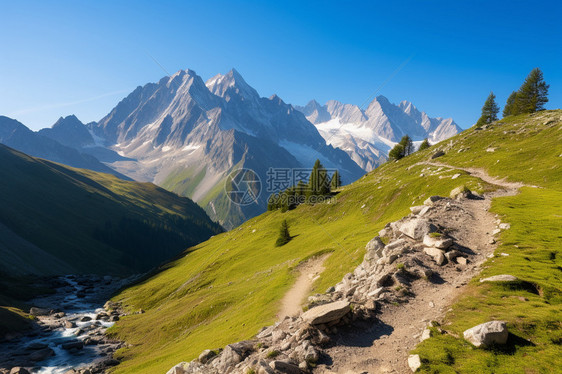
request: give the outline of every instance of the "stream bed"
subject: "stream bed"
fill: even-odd
[[[113,353],[125,344],[105,337],[105,331],[115,323],[121,316],[119,309],[109,309],[111,302],[106,302],[115,291],[133,281],[133,279],[119,279],[107,276],[79,276],[69,275],[52,279],[48,282],[56,292],[30,301],[29,304],[34,306],[29,312],[36,317],[36,327],[26,334],[0,343],[0,373],[8,373],[15,368],[23,368],[16,373],[53,374],[82,373],[87,374],[103,373],[108,368],[119,364],[113,357]]]

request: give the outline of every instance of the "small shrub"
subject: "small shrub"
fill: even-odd
[[[438,238],[442,236],[442,234],[438,232],[433,232],[429,234],[430,236],[430,237],[434,238]]]
[[[267,358],[271,358],[272,359],[276,357],[280,354],[280,352],[276,350],[271,350],[273,351],[268,352],[266,356]]]
[[[405,265],[402,263],[397,263],[396,265],[396,269],[400,270],[405,269]]]
[[[252,368],[248,368],[246,372],[246,374],[256,374],[256,371]]]

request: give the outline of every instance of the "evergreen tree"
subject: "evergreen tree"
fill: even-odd
[[[413,143],[411,139],[408,135],[404,135],[406,136],[403,136],[399,144],[401,144],[402,145],[404,149],[403,153],[403,157],[407,156],[413,153],[414,151],[414,147]]]
[[[514,114],[533,113],[544,109],[544,105],[548,102],[547,96],[549,87],[544,80],[542,71],[538,68],[534,68],[527,77],[517,93],[515,100],[515,105],[516,113],[512,113]]]
[[[515,103],[517,94],[517,92],[513,91],[510,95],[507,100],[506,104],[503,111],[503,116],[504,118],[511,115],[514,115],[517,111],[515,107]]]
[[[389,153],[389,159],[394,160],[398,160],[404,157],[404,146],[400,144],[397,144]]]
[[[424,150],[430,147],[430,145],[428,139],[426,138],[421,144],[419,148],[419,152],[420,151]]]
[[[318,159],[317,159],[313,167],[309,180],[309,196],[322,196],[328,194],[330,191],[330,180],[326,170]]]
[[[332,190],[338,189],[342,184],[340,175],[338,170],[336,170],[333,175],[330,183],[331,189]]]
[[[499,108],[495,101],[496,96],[491,92],[485,102],[482,108],[481,116],[475,125],[478,127],[491,123],[498,120],[497,114],[499,113]]]
[[[286,244],[292,239],[290,234],[289,232],[288,225],[286,220],[283,220],[280,230],[278,239],[276,241],[275,246],[280,247],[278,246],[282,246]]]

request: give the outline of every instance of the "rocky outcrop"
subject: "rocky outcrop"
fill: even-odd
[[[440,218],[446,213],[456,212],[461,215],[462,207],[460,202],[447,198],[434,196],[428,199],[421,208],[417,207],[411,209],[411,214],[398,221],[390,223],[365,245],[366,252],[363,262],[350,273],[346,274],[340,282],[323,294],[317,294],[310,297],[307,311],[295,317],[287,317],[274,325],[264,328],[251,340],[229,345],[222,350],[206,350],[195,360],[178,364],[169,370],[167,374],[244,374],[251,372],[260,374],[289,373],[309,373],[325,353],[325,348],[335,344],[334,335],[361,321],[375,323],[378,311],[383,304],[407,303],[410,298],[415,297],[411,285],[418,280],[429,281],[439,273],[441,266],[455,266],[459,271],[469,260],[470,252],[466,252],[447,233],[451,231],[447,226],[447,221]],[[408,361],[412,370],[416,370],[422,365],[418,355],[413,355]],[[427,338],[431,335],[428,329]]]

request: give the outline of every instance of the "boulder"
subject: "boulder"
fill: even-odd
[[[441,236],[435,237],[430,236],[432,235],[425,235],[423,239],[423,244],[429,247],[435,247],[441,249],[446,249],[450,247],[453,243],[453,240],[450,238],[445,238]]]
[[[365,256],[365,259],[370,260],[376,259],[380,257],[381,257],[382,251],[385,246],[379,236],[376,236],[376,237],[369,241],[366,246],[366,250],[367,252]]]
[[[450,196],[452,199],[467,198],[471,196],[471,191],[465,186],[460,186],[455,188],[450,192]]]
[[[416,354],[414,355],[409,355],[408,360],[408,365],[412,371],[412,372],[416,372],[421,366],[421,363],[420,356]]]
[[[443,197],[439,196],[431,196],[425,200],[423,204],[427,206],[433,206],[435,202],[440,200],[444,199]]]
[[[64,327],[68,329],[75,328],[76,328],[76,324],[75,323],[68,320],[67,319],[64,323]]]
[[[431,157],[431,159],[434,159],[442,156],[445,155],[445,152],[441,150],[438,150],[438,151],[434,153]]]
[[[204,364],[206,363],[212,358],[216,356],[216,352],[212,350],[208,349],[206,349],[199,355],[198,360],[200,362]]]
[[[301,374],[302,372],[300,368],[296,365],[288,361],[284,361],[276,360],[270,363],[270,367],[275,370],[281,373],[290,374]]]
[[[451,262],[458,257],[462,255],[461,254],[459,251],[453,250],[446,253],[445,254],[445,258],[446,256],[447,260]]]
[[[491,321],[476,326],[464,331],[463,335],[465,339],[477,347],[484,346],[488,346],[492,344],[506,344],[509,333],[505,321]]]
[[[37,362],[42,361],[54,355],[54,351],[50,348],[45,348],[36,351],[32,353],[29,357],[30,361]]]
[[[83,341],[74,341],[66,343],[65,343],[61,345],[62,348],[66,350],[77,349],[81,349],[85,346],[84,345]]]
[[[302,314],[302,319],[312,325],[317,325],[327,323],[341,318],[351,311],[349,301],[337,301],[331,303],[318,306],[313,308]]]
[[[49,309],[36,307],[32,307],[30,310],[30,314],[34,316],[46,316],[51,314],[51,310]]]
[[[424,253],[432,257],[435,262],[439,265],[443,265],[445,263],[445,259],[446,259],[443,251],[437,248],[433,247],[426,247],[428,248],[424,248]]]
[[[185,362],[181,362],[170,369],[166,374],[183,374],[187,373],[185,369],[183,368],[188,364]]]
[[[411,238],[417,240],[422,240],[426,234],[427,235],[432,232],[435,232],[437,228],[426,219],[422,218],[417,218],[413,219],[410,219],[402,223],[399,228],[399,231]]]
[[[419,206],[416,206],[410,207],[410,212],[411,210],[412,214],[417,215],[426,207],[423,205]]]
[[[486,278],[480,280],[480,282],[511,282],[516,281],[519,279],[513,275],[503,274],[502,275],[498,275]]]

